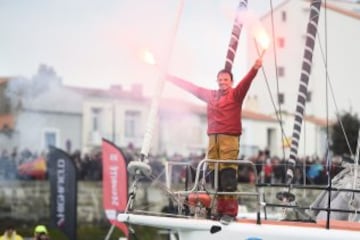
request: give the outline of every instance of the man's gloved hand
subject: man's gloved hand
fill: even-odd
[[[253,68],[257,70],[261,68],[262,66],[262,60],[263,59],[259,58],[255,61]]]

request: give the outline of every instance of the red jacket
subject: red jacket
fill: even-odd
[[[218,90],[212,90],[200,87],[188,82],[174,76],[168,76],[169,80],[178,86],[188,91],[207,103],[208,134],[218,134],[241,135],[242,130],[241,119],[241,110],[243,101],[250,86],[252,81],[259,70],[252,68],[242,80],[238,84],[235,88],[232,88],[225,92],[222,92]]]

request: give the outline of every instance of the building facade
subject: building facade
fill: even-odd
[[[359,112],[360,106],[360,96],[357,92],[356,84],[360,75],[360,69],[357,65],[357,57],[360,53],[360,49],[357,42],[360,37],[360,22],[359,3],[329,0],[321,6],[317,37],[313,54],[311,72],[309,82],[304,123],[299,149],[299,156],[308,155],[324,156],[326,143],[326,117],[332,123],[337,113],[347,111]],[[259,74],[258,80],[252,84],[251,97],[258,99],[258,112],[270,113],[281,112],[285,135],[281,138],[291,140],[293,125],[293,114],[295,110],[301,73],[306,37],[306,30],[309,19],[311,1],[285,0],[275,8],[260,19],[272,41],[263,59],[265,75]],[[258,56],[257,49],[252,34],[247,34],[249,62],[253,62]],[[275,102],[276,107],[274,109],[271,98]]]
[[[148,129],[148,117],[151,98],[143,98],[141,94],[131,95],[134,91],[132,90],[128,93],[120,91],[115,94],[110,91],[94,94],[87,94],[83,107],[83,139],[85,152],[92,148],[100,146],[101,138],[106,138],[114,142],[121,147],[125,147],[130,144],[137,149],[141,149],[143,143],[145,131]],[[207,134],[207,127],[206,108],[205,104],[200,105],[175,99],[161,99],[159,106],[159,111],[157,119],[153,127],[150,154],[164,154],[169,155],[178,154],[185,155],[206,153],[208,141]],[[250,156],[257,154],[258,150],[270,149],[273,154],[278,154],[280,145],[280,140],[278,130],[278,124],[274,118],[268,115],[258,113],[248,110],[243,110],[243,135],[241,138],[241,155]]]
[[[145,97],[142,92],[141,86],[135,85],[127,91],[120,86],[113,86],[109,89],[90,89],[64,86],[57,81],[45,81],[51,84],[47,87],[42,87],[40,92],[23,96],[15,95],[17,99],[12,99],[12,127],[17,134],[13,145],[21,149],[27,148],[37,152],[45,151],[50,144],[68,151],[80,150],[84,153],[90,152],[101,147],[101,139],[106,138],[121,147],[131,146],[138,150],[142,149],[145,132],[148,128],[148,118],[150,110],[151,98]],[[150,154],[161,154],[172,155],[176,153],[185,156],[192,154],[202,154],[206,152],[208,142],[207,131],[206,105],[166,98],[160,100],[158,116],[154,124],[150,146]],[[242,113],[242,118],[243,131],[240,143],[240,156],[249,157],[257,154],[259,150],[269,149],[272,155],[282,156],[283,138],[279,122],[275,117],[256,111],[257,100],[250,97],[245,103]],[[312,124],[308,124],[306,134],[314,139],[321,130],[315,119]],[[285,128],[289,128],[290,120],[283,119]],[[309,150],[309,154],[313,154],[313,150]],[[3,146],[10,143],[6,141]]]
[[[9,78],[4,89],[5,94],[3,95],[10,105],[10,110],[8,114],[12,120],[11,129],[12,133],[10,138],[4,140],[2,148],[11,151],[14,146],[19,150],[28,149],[34,152],[39,153],[47,151],[49,144],[70,151],[77,149],[81,149],[82,145],[81,139],[82,109],[82,96],[70,89],[63,86],[53,70],[49,67],[41,65],[38,71],[31,79],[19,78]]]
[[[357,80],[360,75],[360,70],[357,66],[357,57],[360,53],[360,49],[357,42],[360,37],[360,12],[359,14],[360,4],[337,1],[327,1],[326,6],[322,5],[320,12],[317,37],[313,53],[312,66],[308,89],[308,101],[306,105],[306,114],[325,118],[329,112],[331,118],[335,117],[336,108],[334,102],[335,101],[340,111],[351,110],[358,112],[360,108],[360,98],[356,88],[351,87]],[[264,68],[270,89],[265,86],[264,76],[259,73],[258,80],[253,83],[251,92],[258,97],[260,112],[271,113],[275,112],[270,100],[269,89],[275,101],[280,97],[281,110],[291,113],[295,111],[298,90],[306,39],[306,30],[309,19],[310,1],[301,1],[285,0],[273,10],[273,14],[270,12],[261,18],[262,23],[270,37],[272,42],[264,57]],[[258,57],[252,34],[247,34],[249,45],[247,50],[250,64]],[[326,86],[326,73],[331,83]],[[327,67],[327,72],[325,66],[325,59]],[[275,52],[277,66],[275,63]],[[272,26],[272,17],[274,22]]]

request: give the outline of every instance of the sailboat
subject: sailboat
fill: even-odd
[[[252,191],[222,192],[216,191],[218,182],[213,182],[214,186],[210,187],[205,175],[209,163],[214,163],[217,167],[218,161],[211,159],[204,159],[197,166],[193,186],[180,191],[170,191],[167,187],[163,188],[164,192],[170,196],[174,203],[174,213],[158,213],[135,210],[135,198],[139,184],[143,178],[152,178],[151,168],[146,161],[148,155],[152,132],[152,123],[156,115],[159,99],[155,97],[152,104],[148,129],[146,133],[140,159],[129,163],[127,167],[128,173],[133,176],[133,180],[126,203],[121,210],[117,209],[112,216],[112,220],[130,225],[140,225],[169,230],[173,237],[175,236],[180,240],[214,239],[219,240],[226,239],[267,240],[291,239],[359,239],[360,233],[360,222],[344,220],[337,220],[330,217],[331,212],[340,212],[358,214],[356,209],[341,209],[333,208],[330,201],[335,191],[347,191],[354,195],[359,195],[360,190],[356,188],[357,184],[352,188],[345,188],[344,185],[333,187],[331,179],[327,187],[307,187],[314,189],[322,189],[327,193],[319,198],[318,202],[330,199],[325,206],[317,203],[307,207],[297,206],[293,190],[296,186],[292,184],[293,173],[305,106],[305,99],[312,63],[312,53],[316,37],[318,20],[321,6],[321,0],[312,0],[311,4],[309,21],[307,29],[307,36],[299,88],[298,100],[295,117],[290,157],[288,161],[287,184],[277,186],[283,187],[284,191],[279,191],[276,195],[282,204],[274,204],[266,202],[261,195],[261,185],[255,184]],[[224,223],[210,218],[214,199],[208,196],[233,194],[253,197],[257,209],[245,218],[240,217],[229,223]],[[288,209],[296,211],[302,217],[298,219],[277,218],[273,219],[267,218],[263,210],[270,206],[283,210]],[[231,66],[237,46],[238,39],[242,26],[236,18],[229,47],[226,64]],[[256,167],[251,161],[221,160],[222,163],[229,162],[248,166],[253,169],[256,178]],[[301,210],[322,211],[326,213],[325,218],[317,218]],[[353,175],[357,182],[358,164],[352,164]],[[239,11],[245,10],[248,2],[244,0],[239,3]],[[216,166],[213,174],[218,174]]]

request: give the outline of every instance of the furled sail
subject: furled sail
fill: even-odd
[[[243,24],[240,17],[242,13],[243,13],[247,10],[247,6],[248,2],[247,0],[241,0],[238,5],[235,18],[232,30],[230,41],[227,52],[226,56],[225,69],[231,71],[236,53],[238,45],[240,34],[242,30],[243,26]]]
[[[291,142],[290,157],[288,161],[288,165],[287,174],[288,183],[291,183],[293,179],[293,174],[297,156],[302,125],[305,109],[307,94],[310,72],[311,74],[313,51],[315,44],[316,36],[318,27],[318,23],[321,5],[321,0],[311,0],[310,14],[309,21],[307,27],[305,47],[301,73],[296,107],[292,138]]]

